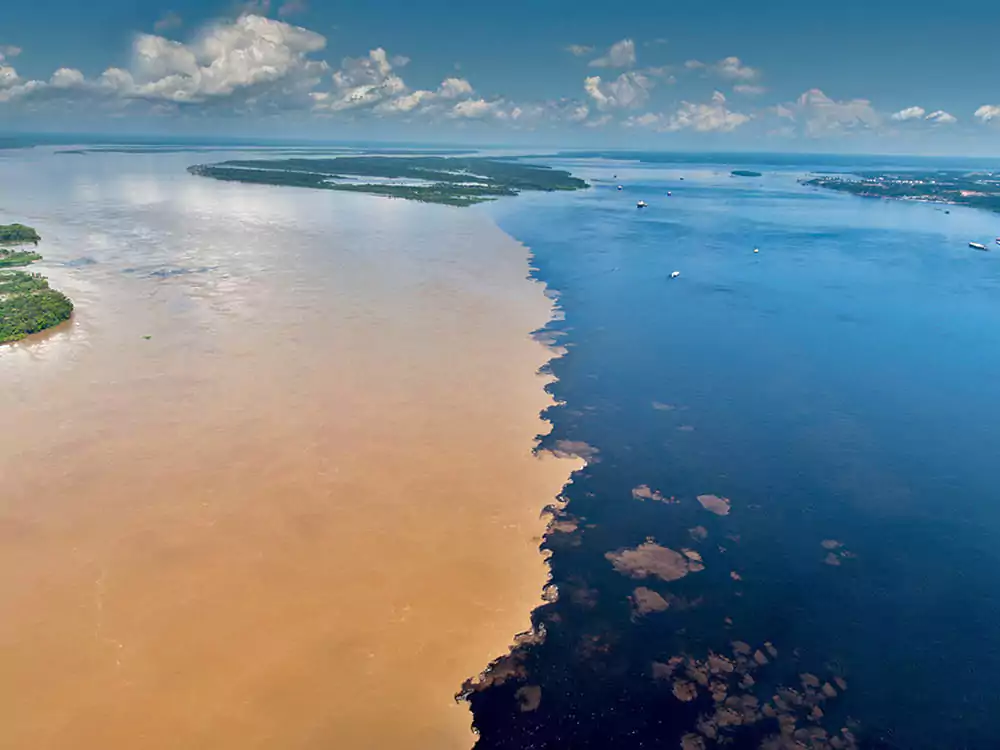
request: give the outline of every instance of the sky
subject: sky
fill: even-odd
[[[335,140],[367,139],[467,143],[562,145],[566,147],[1000,154],[1000,48],[989,33],[1000,26],[1000,4],[993,0],[809,0],[715,0],[711,2],[613,3],[584,0],[479,0],[381,0],[378,4],[332,0],[137,0],[14,0],[0,4],[0,132],[144,133]]]

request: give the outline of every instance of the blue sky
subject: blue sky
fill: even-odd
[[[1000,3],[977,0],[864,0],[782,2],[624,3],[507,0],[503,3],[399,0],[370,3],[310,0],[231,1],[37,0],[0,5],[0,128],[122,132],[172,132],[341,139],[364,137],[578,145],[682,148],[1000,153],[1000,50],[989,33],[1000,21]]]

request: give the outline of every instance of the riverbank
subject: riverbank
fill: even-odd
[[[551,315],[550,302],[528,275],[527,252],[480,213],[367,197],[204,181],[147,159],[134,171],[116,154],[113,170],[95,160],[35,169],[29,153],[19,175],[24,216],[45,217],[51,259],[68,264],[82,254],[89,264],[74,270],[73,294],[84,311],[71,331],[36,348],[16,347],[0,352],[0,411],[20,429],[0,436],[0,468],[6,483],[0,507],[0,594],[9,605],[0,636],[10,646],[0,681],[0,697],[9,708],[6,741],[22,748],[194,748],[464,748],[472,746],[471,713],[453,698],[464,680],[506,651],[514,634],[526,629],[549,572],[537,547],[546,527],[539,512],[556,497],[577,461],[532,455],[533,437],[549,428],[537,415],[551,403],[538,370],[552,353],[528,335]]]
[[[41,255],[33,250],[25,249],[27,244],[37,245],[41,238],[34,228],[20,224],[0,225],[0,344],[10,343],[59,325],[69,319],[73,310],[72,302],[60,292],[51,288],[45,278],[39,274],[17,270],[42,259]]]

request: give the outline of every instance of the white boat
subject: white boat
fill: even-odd
[[[623,186],[622,185],[618,185],[617,188],[618,191],[622,191],[623,190]]]
[[[670,275],[671,280],[680,276],[680,271],[673,271]]]
[[[970,248],[982,251],[989,250],[986,246],[980,243],[970,242],[969,245]]]
[[[996,244],[999,245],[1000,245],[1000,237],[997,237],[996,240]]]
[[[639,200],[636,205],[637,205],[637,208],[643,208],[647,207],[647,205],[645,201],[641,200]]]
[[[668,197],[672,196],[672,192],[670,191],[668,191],[667,194]]]

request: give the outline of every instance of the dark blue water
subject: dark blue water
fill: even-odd
[[[558,600],[534,613],[545,642],[523,648],[501,666],[511,673],[470,694],[482,748],[679,747],[680,737],[726,706],[711,690],[727,680],[728,696],[755,695],[763,706],[783,685],[806,697],[794,727],[802,747],[836,747],[825,739],[847,726],[858,745],[904,748],[987,748],[999,745],[1000,496],[995,487],[1000,439],[1000,254],[971,251],[968,241],[991,243],[1000,230],[1000,217],[965,209],[865,199],[798,186],[796,178],[811,169],[852,168],[849,160],[756,165],[763,178],[733,178],[721,163],[649,163],[570,159],[560,162],[596,184],[589,192],[508,201],[493,209],[504,229],[533,248],[537,277],[558,293],[565,320],[553,323],[569,353],[555,362],[553,433],[543,444],[581,440],[598,450],[598,458],[572,479],[564,515],[579,527],[547,537]],[[653,665],[677,657],[696,667],[714,652],[747,671],[731,642],[772,643],[779,655],[753,671],[754,686],[736,689],[727,675],[711,676],[691,702],[674,697],[675,678],[654,677]],[[637,547],[649,538],[662,547],[697,550],[706,568],[672,581],[617,572],[605,554]],[[758,716],[699,736],[707,748],[726,737],[735,747],[756,747],[782,729],[778,719]],[[670,602],[668,610],[638,614],[629,598],[637,586],[652,588]],[[722,517],[704,510],[695,496],[709,493],[731,499],[731,514]],[[670,503],[633,498],[632,489],[643,484],[678,501]],[[836,689],[835,699],[802,684],[803,672]],[[537,709],[525,704],[523,687],[541,688]],[[700,525],[708,538],[691,536]]]

